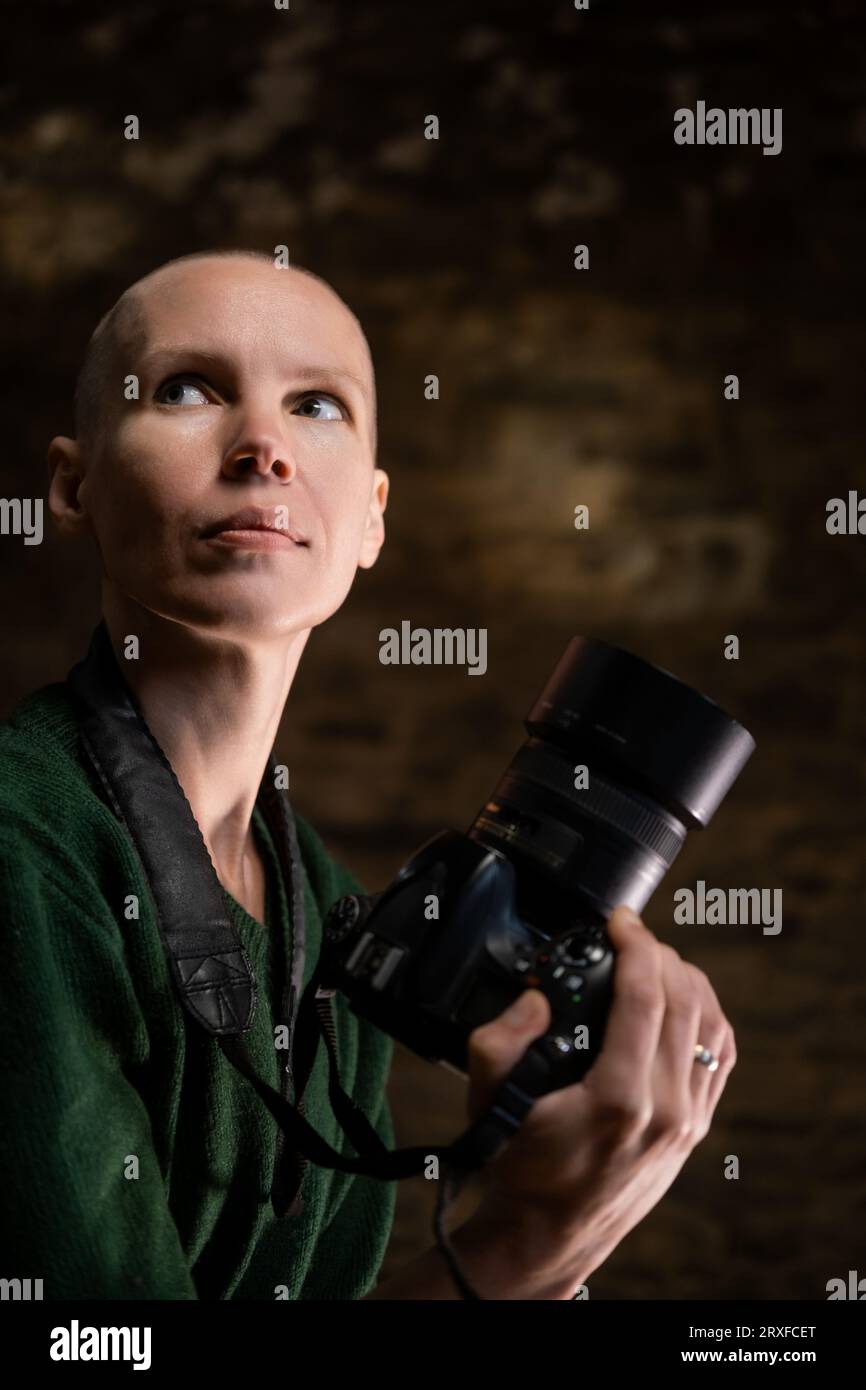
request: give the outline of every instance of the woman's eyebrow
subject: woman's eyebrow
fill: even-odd
[[[361,394],[365,399],[369,399],[369,388],[367,383],[352,372],[340,368],[323,366],[304,366],[289,374],[301,381],[330,379],[337,382],[343,381],[352,384]]]
[[[141,361],[142,370],[160,370],[169,366],[177,359],[209,365],[221,369],[226,369],[231,365],[227,358],[220,354],[199,347],[179,345],[165,347],[145,354]]]

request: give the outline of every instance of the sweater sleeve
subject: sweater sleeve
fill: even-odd
[[[22,836],[6,830],[0,838],[0,910],[3,914],[4,956],[0,985],[0,1059],[4,1124],[0,1129],[0,1188],[3,1192],[4,1275],[43,1280],[44,1299],[197,1299],[197,1293],[167,1201],[165,1184],[153,1145],[148,1112],[128,1073],[147,1054],[146,1030],[125,961],[121,931],[107,913],[82,911],[86,894],[72,893],[55,861]]]

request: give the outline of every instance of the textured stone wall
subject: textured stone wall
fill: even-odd
[[[118,5],[34,4],[12,12],[13,69],[3,88],[0,266],[5,300],[3,496],[41,496],[50,434],[68,431],[74,372],[94,321],[131,280],[171,256],[210,246],[288,244],[292,258],[329,278],[359,314],[372,343],[379,384],[380,463],[393,478],[386,548],[338,614],[312,637],[280,731],[296,804],[371,888],[384,884],[418,843],[444,825],[468,823],[521,737],[521,718],[571,634],[584,632],[629,647],[704,690],[751,728],[759,749],[711,828],[693,837],[645,915],[650,927],[708,973],[736,1029],[739,1059],[710,1131],[662,1202],[591,1279],[593,1298],[823,1298],[827,1279],[863,1265],[864,1159],[864,560],[866,537],[827,535],[826,499],[865,487],[863,394],[866,109],[863,34],[856,3],[595,4],[585,16],[562,4],[347,5],[294,0],[287,14],[252,0],[171,8],[134,0]],[[96,621],[94,569],[51,537],[36,548],[2,537],[5,702],[67,671]],[[401,1142],[445,1140],[462,1124],[462,1083],[401,1050],[390,1087]],[[785,926],[777,937],[753,927],[674,927],[671,890],[700,878],[712,885],[782,888]],[[784,109],[783,152],[767,158],[755,147],[677,147],[672,111],[697,102]],[[488,671],[380,665],[378,632],[407,618],[416,626],[487,627]],[[428,1244],[433,1184],[404,1183],[387,1270]],[[140,116],[140,141],[122,139],[124,115]],[[740,1181],[723,1180],[723,1157],[740,1155]],[[724,660],[723,638],[740,636],[740,660]],[[589,270],[572,268],[577,243],[589,245]],[[573,529],[578,503],[590,506],[589,531]],[[439,142],[422,138],[430,112],[441,121]],[[740,399],[723,398],[726,374],[739,375]],[[441,377],[440,400],[423,396],[428,373]]]

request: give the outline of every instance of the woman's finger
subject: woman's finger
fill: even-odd
[[[701,1002],[701,1021],[696,1043],[709,1050],[716,1060],[720,1061],[722,1047],[729,1027],[711,983],[705,973],[689,963],[689,969]],[[691,1091],[702,1120],[705,1118],[707,1101],[718,1070],[695,1061],[692,1067]]]
[[[601,1051],[582,1083],[598,1103],[619,1113],[639,1117],[645,1113],[650,1101],[652,1071],[665,1011],[665,998],[659,942],[636,915],[626,906],[618,906],[609,919],[606,930],[617,954],[613,974],[613,997]]]
[[[666,944],[659,944],[666,1001],[665,1011],[653,1073],[653,1130],[664,1137],[677,1133],[685,1126],[692,1127],[695,1102],[692,1095],[693,1073],[695,1069],[694,1050],[702,1022],[702,996],[686,964],[675,950]]]
[[[726,1019],[726,1027],[721,1041],[718,1046],[719,1068],[710,1075],[710,1083],[705,1097],[704,1128],[708,1128],[730,1073],[736,1063],[737,1055],[733,1028]]]

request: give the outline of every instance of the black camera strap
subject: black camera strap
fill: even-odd
[[[118,664],[104,620],[95,628],[87,655],[68,674],[67,683],[75,707],[82,744],[109,805],[128,830],[142,863],[174,982],[185,1010],[220,1046],[227,1059],[252,1084],[294,1149],[294,1176],[276,1175],[271,1197],[278,1216],[296,1212],[305,1159],[327,1168],[388,1180],[420,1174],[431,1156],[439,1159],[441,1175],[435,1223],[437,1241],[464,1298],[479,1298],[463,1275],[445,1228],[445,1215],[468,1175],[496,1155],[524,1119],[534,1100],[518,1083],[519,1067],[498,1090],[491,1108],[454,1143],[388,1150],[362,1111],[341,1087],[329,991],[321,990],[318,963],[305,989],[303,985],[306,950],[303,903],[303,873],[294,817],[286,792],[277,786],[273,754],[261,782],[260,803],[277,850],[292,904],[292,939],[284,997],[288,1018],[290,1100],[256,1074],[244,1037],[251,1025],[256,1003],[256,981],[199,827],[171,765],[150,730]],[[338,1153],[303,1117],[303,1098],[321,1038],[326,1045],[329,1073],[329,1096],[336,1118],[359,1156]]]

